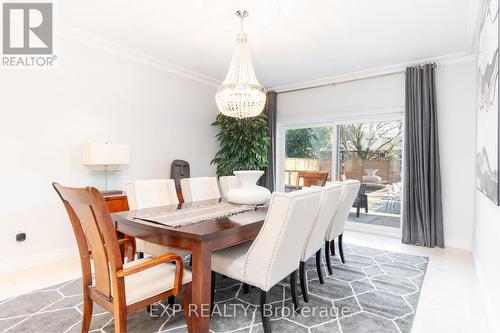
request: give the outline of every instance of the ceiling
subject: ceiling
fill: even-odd
[[[97,37],[222,81],[228,68],[240,21],[234,16],[234,10],[241,7],[250,10],[247,29],[256,74],[261,84],[268,88],[301,82],[455,53],[470,53],[475,25],[476,0],[246,0],[96,0],[74,1],[60,0],[55,3],[56,22],[82,31]]]

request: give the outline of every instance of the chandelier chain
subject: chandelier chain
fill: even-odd
[[[243,32],[244,20],[249,14],[247,10],[237,10],[235,14],[236,14],[236,16],[240,18],[240,31]]]

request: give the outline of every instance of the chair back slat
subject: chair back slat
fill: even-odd
[[[56,183],[52,184],[63,202],[70,218],[78,245],[79,250],[82,263],[82,269],[89,264],[89,249],[92,257],[95,276],[94,286],[97,291],[104,296],[111,297],[112,282],[116,277],[110,272],[115,272],[122,268],[123,264],[120,253],[115,228],[103,197],[97,189],[88,187],[86,188],[74,188],[64,187]]]

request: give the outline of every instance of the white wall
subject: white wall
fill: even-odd
[[[440,153],[443,211],[445,238],[445,246],[471,250],[473,226],[474,177],[475,135],[473,130],[475,122],[475,61],[471,60],[466,62],[439,66],[437,70],[436,81]]]
[[[335,86],[328,86],[287,93],[282,93],[278,94],[278,121],[284,122],[296,118],[311,117],[321,119],[321,116],[327,117],[333,114],[346,114],[354,112],[359,112],[365,114],[374,114],[377,112],[404,112],[404,75],[391,75],[375,78],[371,78],[357,81],[342,83]]]
[[[107,142],[130,144],[131,163],[124,172],[123,180],[162,177],[169,177],[171,160],[178,158],[190,161],[192,176],[215,175],[215,169],[209,164],[218,146],[215,138],[216,130],[210,126],[217,113],[214,97],[214,87],[188,79],[63,39],[58,39],[55,44],[58,58],[56,67],[51,69],[1,69],[0,74],[0,92],[1,100],[0,137],[1,155],[0,172],[3,176],[0,214],[0,268],[11,270],[49,259],[56,260],[75,251],[76,246],[70,225],[62,204],[51,186],[51,182],[56,181],[65,185],[80,186],[87,185],[90,179],[88,170],[80,164],[80,145],[84,142]],[[16,244],[15,234],[19,231],[27,232],[27,241]]]
[[[475,189],[475,222],[473,248],[473,255],[477,274],[488,317],[494,332],[500,332],[500,258],[500,243],[499,239],[500,233],[500,207],[495,205],[479,191]]]
[[[436,75],[441,166],[445,239],[446,246],[467,249],[471,248],[473,212],[474,135],[471,125],[475,122],[474,103],[474,61],[469,61],[440,65]],[[352,118],[404,112],[405,94],[405,82],[404,73],[338,84],[334,87],[330,86],[288,93],[278,94],[278,124],[295,123],[311,119],[317,122],[337,116]]]

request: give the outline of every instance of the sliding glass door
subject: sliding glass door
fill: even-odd
[[[377,117],[371,116],[367,119],[359,118],[342,119],[311,125],[307,124],[284,126],[280,123],[278,132],[281,144],[278,150],[277,162],[278,172],[278,188],[289,192],[303,185],[298,176],[299,171],[328,172],[328,180],[338,180],[353,179],[361,181],[361,188],[355,203],[351,210],[347,225],[357,230],[373,228],[386,231],[395,234],[399,232],[402,197],[402,180],[403,136],[403,117],[394,115]]]
[[[402,196],[402,168],[403,146],[403,123],[400,119],[395,121],[367,122],[355,122],[338,125],[338,147],[337,151],[338,165],[338,179],[355,179],[361,181],[361,188],[355,206],[351,210],[348,222],[396,228],[400,228],[400,219]]]

